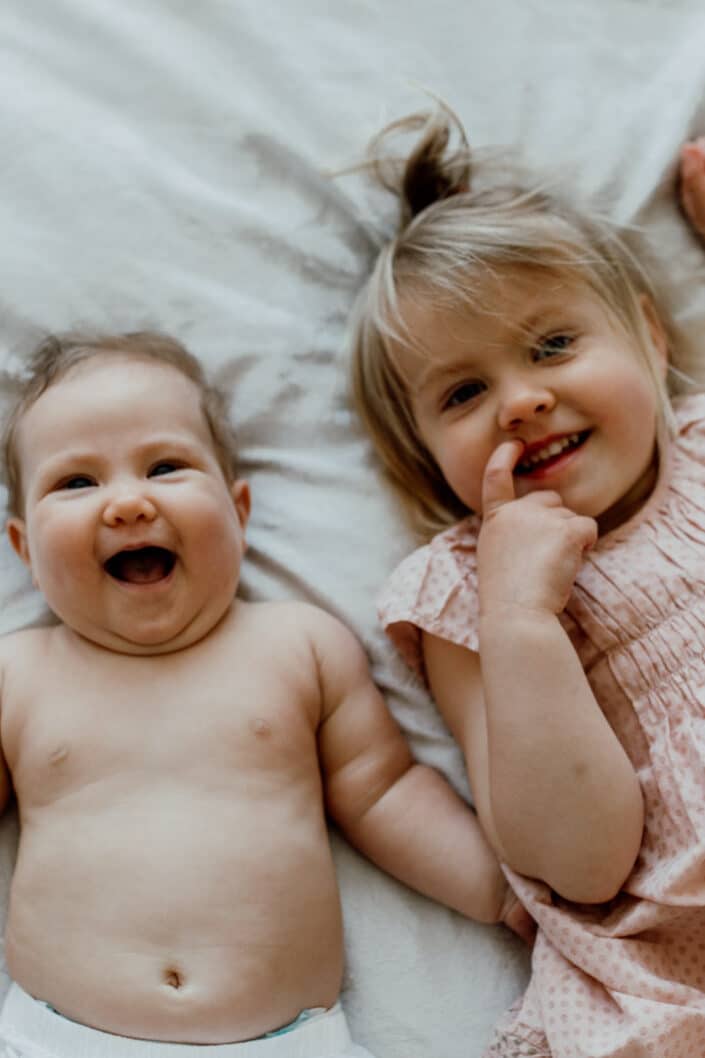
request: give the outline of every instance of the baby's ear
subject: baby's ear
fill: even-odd
[[[23,519],[13,516],[8,519],[6,526],[8,537],[12,547],[15,552],[31,571],[31,561],[27,539],[26,525]]]
[[[658,365],[661,369],[662,378],[666,377],[669,361],[669,354],[668,339],[666,331],[651,298],[643,292],[639,297],[641,307],[653,345],[658,357]]]
[[[246,528],[249,519],[251,508],[251,499],[249,486],[248,482],[238,478],[231,486],[231,493],[238,517],[243,530]]]

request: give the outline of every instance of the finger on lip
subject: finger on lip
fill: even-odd
[[[524,442],[519,439],[515,438],[500,443],[491,454],[485,467],[482,484],[482,506],[483,514],[487,513],[490,509],[501,506],[515,498],[513,477],[515,468],[525,448]]]
[[[512,471],[515,469],[527,447],[525,443],[517,437],[503,442],[496,448],[493,454],[490,458],[496,465],[504,467]]]
[[[505,471],[512,475],[526,448],[525,443],[516,437],[502,442],[494,449],[489,458],[485,468],[485,475],[488,471],[495,473]]]

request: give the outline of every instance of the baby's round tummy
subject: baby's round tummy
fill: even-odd
[[[251,804],[245,813],[216,797],[202,804],[193,796],[160,804],[153,798],[148,811],[128,801],[108,812],[38,812],[24,825],[12,888],[6,936],[6,952],[10,976],[28,992],[74,1020],[116,1034],[156,1040],[209,1044],[249,1040],[289,1022],[305,1007],[331,1006],[339,993],[342,971],[342,930],[339,897],[325,824],[319,807],[293,815],[291,805],[260,812]]]

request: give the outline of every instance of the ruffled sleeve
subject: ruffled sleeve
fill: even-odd
[[[701,465],[705,460],[705,393],[697,393],[684,397],[678,398],[673,404],[680,446],[687,454]]]
[[[425,680],[421,636],[422,632],[427,632],[474,651],[478,649],[478,610],[476,549],[479,519],[473,516],[435,537],[431,543],[418,549],[405,559],[390,576],[379,599],[378,612],[383,628],[405,661],[415,673]]]
[[[679,433],[684,433],[695,427],[701,434],[705,434],[705,392],[696,392],[691,394],[677,397],[673,401],[673,407],[676,418]]]

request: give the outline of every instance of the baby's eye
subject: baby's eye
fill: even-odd
[[[164,460],[154,465],[149,470],[148,477],[163,476],[174,472],[179,469],[180,469],[181,465],[173,461]]]
[[[87,475],[80,475],[76,474],[68,477],[62,480],[58,483],[57,488],[63,490],[75,490],[93,487],[95,484],[95,480]]]
[[[482,393],[486,390],[486,383],[479,381],[469,381],[461,384],[454,389],[444,402],[443,407],[444,410],[461,406],[474,400]]]
[[[562,355],[567,351],[574,341],[574,336],[561,333],[544,337],[533,347],[532,354],[534,362],[552,358]]]

